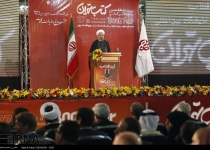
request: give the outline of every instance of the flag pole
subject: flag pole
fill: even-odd
[[[69,79],[69,88],[72,88],[72,84],[70,76]],[[70,22],[71,24],[72,13],[70,13]],[[68,36],[68,38],[69,38],[69,37]]]

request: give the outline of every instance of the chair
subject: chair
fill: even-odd
[[[95,130],[103,132],[108,134],[108,136],[112,138],[112,141],[114,139],[115,135],[115,133],[114,132],[117,127],[117,125],[108,125],[104,126],[97,126],[92,129]]]
[[[168,145],[167,137],[163,136],[165,135],[157,134],[147,134],[143,135],[140,135],[140,137],[143,141],[150,142],[151,142],[155,145]]]
[[[80,136],[77,141],[76,144],[77,145],[112,145],[112,140],[109,136],[99,135],[91,135],[89,136]]]
[[[201,126],[199,127],[204,127],[209,126],[207,124],[201,121],[193,121],[196,123],[199,125]]]
[[[156,130],[161,132],[163,135],[167,136],[168,132],[164,124],[162,123],[158,123],[157,129]]]

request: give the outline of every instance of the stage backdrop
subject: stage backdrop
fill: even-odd
[[[13,102],[7,101],[0,101],[0,109],[1,107],[0,116],[0,121],[10,122],[12,115],[14,109],[18,107],[25,107],[36,116],[38,124],[37,128],[39,128],[45,124],[44,120],[40,115],[40,108],[43,103],[48,102],[55,102],[60,107],[61,113],[60,121],[68,119],[73,119],[75,115],[75,111],[80,107],[84,107],[85,106],[91,108],[97,103],[105,103],[109,105],[110,109],[110,114],[109,119],[117,123],[122,119],[127,116],[131,116],[130,111],[130,107],[133,102],[139,102],[143,104],[145,108],[153,109],[157,112],[160,118],[160,122],[165,123],[166,119],[166,116],[169,112],[174,110],[180,102],[188,102],[191,106],[192,110],[191,115],[192,117],[203,121],[208,124],[210,123],[210,113],[209,100],[209,96],[205,96],[183,97],[175,97],[156,96],[152,97],[130,98],[106,98],[86,99],[64,100],[18,100]]]
[[[139,17],[139,0],[108,0],[104,1],[98,0],[61,0],[57,1],[53,0],[29,0],[29,36],[30,34],[29,43],[29,47],[30,53],[29,57],[30,65],[30,87],[34,89],[41,88],[66,88],[69,84],[69,79],[66,74],[67,66],[67,46],[70,18],[72,15],[77,46],[77,51],[79,64],[79,68],[72,81],[74,87],[79,88],[81,87],[88,88],[89,86],[90,73],[88,63],[89,50],[93,41],[97,39],[96,32],[99,29],[105,29],[105,39],[109,41],[111,48],[111,52],[115,52],[118,47],[122,55],[120,65],[120,86],[140,86],[142,80],[137,77],[135,69],[134,69],[139,37],[139,28],[140,24]]]

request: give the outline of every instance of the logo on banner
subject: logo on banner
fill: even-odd
[[[145,40],[141,40],[138,44],[139,46],[139,50],[142,51],[146,51],[150,49],[148,40],[144,39]]]
[[[73,51],[76,50],[77,46],[76,48],[76,42],[74,41],[70,42],[68,45],[68,49],[69,51]]]

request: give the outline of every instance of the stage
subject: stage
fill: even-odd
[[[3,100],[0,101],[0,105],[1,109],[0,114],[0,121],[9,122],[11,121],[12,117],[13,110],[18,107],[25,107],[36,116],[38,124],[37,128],[38,128],[44,125],[44,121],[40,115],[40,111],[39,110],[42,104],[46,102],[54,102],[58,104],[61,110],[61,115],[60,120],[70,119],[74,119],[74,114],[77,108],[82,107],[88,107],[92,108],[96,103],[105,103],[109,105],[111,113],[110,114],[109,119],[117,123],[124,117],[130,116],[130,107],[133,102],[139,102],[143,104],[145,108],[153,109],[157,112],[160,117],[160,122],[165,123],[166,119],[165,117],[168,113],[176,108],[177,104],[184,101],[190,104],[192,108],[192,112],[191,116],[194,118],[199,119],[204,122],[208,124],[210,123],[210,109],[209,96],[179,96],[181,97],[174,96],[170,97],[170,96],[144,96],[140,97],[135,97],[113,98],[89,98],[67,99],[54,99],[32,100],[17,100],[13,101]]]

